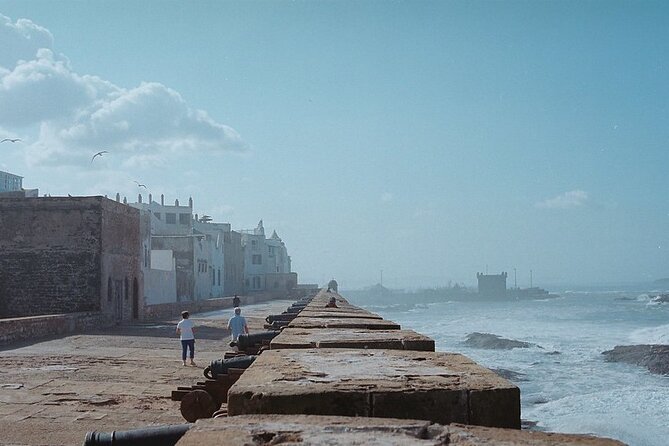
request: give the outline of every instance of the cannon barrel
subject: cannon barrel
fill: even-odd
[[[237,343],[237,347],[241,350],[258,345],[262,345],[263,341],[268,341],[272,339],[281,333],[278,331],[266,331],[262,332],[247,334],[242,334],[238,336]]]
[[[205,377],[211,379],[216,379],[220,375],[227,374],[228,369],[246,369],[253,363],[257,356],[255,355],[245,355],[224,359],[220,359],[212,361],[209,366],[205,368],[203,372]]]
[[[273,315],[268,315],[265,319],[269,324],[273,323],[275,321],[291,321],[298,315],[295,313],[285,313],[281,314]]]
[[[179,440],[188,430],[193,424],[178,424],[143,428],[124,431],[100,432],[93,431],[87,433],[83,445],[84,446],[174,446]]]
[[[291,321],[290,320],[286,321],[275,320],[275,321],[265,325],[265,329],[266,328],[274,330],[279,330],[289,325]]]
[[[286,313],[291,314],[295,314],[295,315],[302,311],[305,308],[303,307],[289,307],[286,309]]]

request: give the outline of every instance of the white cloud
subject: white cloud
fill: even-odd
[[[245,150],[247,145],[235,130],[212,119],[206,112],[190,107],[178,92],[159,83],[145,82],[134,88],[124,89],[95,76],[81,75],[72,70],[66,57],[53,53],[53,38],[49,31],[27,20],[18,20],[14,25],[9,18],[0,15],[0,83],[0,126],[9,129],[39,126],[39,134],[36,140],[25,148],[27,162],[32,165],[81,165],[89,163],[92,154],[102,149],[114,154],[118,166],[140,166],[198,151],[220,152]]]
[[[554,209],[564,209],[582,207],[586,206],[590,200],[587,192],[582,190],[573,190],[564,193],[552,198],[547,199],[536,204],[535,206],[539,208]]]
[[[394,198],[393,194],[388,192],[386,192],[381,195],[381,201],[386,203],[392,201]]]
[[[20,19],[13,23],[10,18],[0,14],[0,43],[0,67],[12,67],[20,60],[29,60],[34,58],[38,49],[43,48],[51,49],[53,46],[53,36],[48,30],[26,19]]]

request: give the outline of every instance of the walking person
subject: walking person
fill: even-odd
[[[228,328],[231,332],[231,346],[236,345],[239,336],[243,333],[249,334],[248,326],[245,318],[241,314],[241,308],[235,307],[234,311],[235,315],[229,319]]]
[[[233,301],[233,307],[238,308],[236,307],[240,307],[241,302],[239,296],[236,294],[234,294]]]
[[[182,311],[182,318],[177,325],[176,330],[177,335],[180,336],[182,347],[182,360],[183,366],[187,365],[186,358],[187,360],[187,350],[189,350],[190,364],[192,366],[196,366],[194,359],[194,348],[195,344],[194,329],[194,323],[189,318],[189,311]]]

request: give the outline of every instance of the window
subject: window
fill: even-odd
[[[112,301],[112,281],[111,277],[108,278],[107,291],[107,301],[110,302]]]
[[[274,257],[275,253],[275,247],[271,246],[268,247],[269,252],[269,256],[272,257]]]
[[[251,245],[253,250],[257,250],[258,248],[258,241],[256,240],[251,240]]]
[[[127,300],[128,300],[129,296],[129,282],[127,277],[126,276],[124,283],[124,299]]]
[[[258,254],[254,254],[253,256],[252,254],[252,264],[257,265],[261,265],[262,263],[262,256]]]
[[[191,219],[191,214],[184,213],[180,213],[179,216],[179,224],[183,225],[187,225],[190,223]]]
[[[222,270],[218,269],[218,286],[222,285],[221,284],[221,271]]]
[[[261,287],[261,278],[258,276],[254,276],[253,279],[253,288],[256,289],[260,289]]]
[[[167,224],[176,224],[176,214],[174,213],[166,213],[165,216],[165,220]]]
[[[211,269],[212,281],[212,286],[216,286],[216,272],[213,268],[209,268]]]

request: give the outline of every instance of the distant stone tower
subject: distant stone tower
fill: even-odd
[[[336,294],[338,291],[338,284],[336,280],[334,279],[333,279],[329,281],[328,285],[328,289],[335,292]]]
[[[500,299],[506,297],[506,285],[507,273],[503,272],[498,275],[492,275],[477,273],[478,285],[478,293],[481,298]]]

